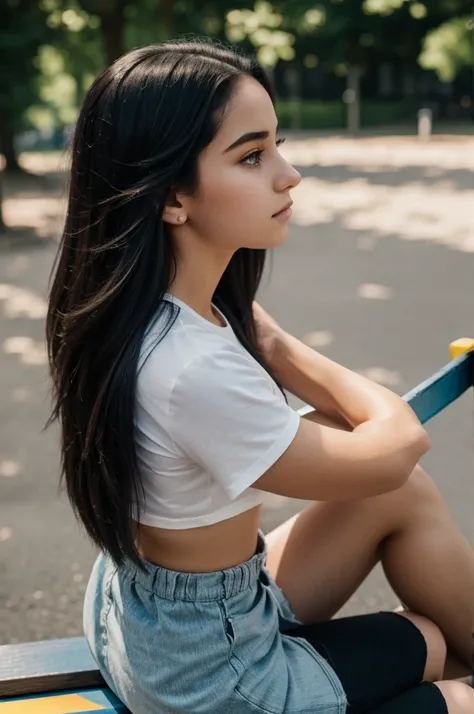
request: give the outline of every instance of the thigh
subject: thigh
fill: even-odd
[[[298,627],[290,632],[291,636],[303,637],[328,661],[339,678],[347,697],[351,714],[361,714],[373,710],[404,692],[419,685],[422,681],[427,655],[427,649],[425,639],[415,625],[405,618],[389,611],[338,619]]]
[[[441,692],[437,686],[430,682],[425,682],[397,696],[393,699],[372,710],[369,714],[449,714],[446,702]]]
[[[284,592],[297,618],[305,624],[332,618],[350,598],[381,558],[382,546],[390,535],[406,531],[419,520],[425,509],[432,508],[434,499],[438,502],[439,494],[429,476],[417,465],[406,483],[395,491],[370,498],[346,501],[312,502],[300,512],[265,535],[268,552],[266,567],[274,580]]]
[[[371,498],[347,501],[313,502],[301,511],[265,535],[268,552],[266,567],[275,581],[285,593],[293,611],[299,620],[306,623],[331,619],[363,582],[380,558],[380,544],[392,532],[399,529],[406,508],[405,503],[414,503],[413,484],[421,478],[416,470],[406,485],[394,492]],[[327,417],[316,412],[307,416],[313,421],[340,428]]]

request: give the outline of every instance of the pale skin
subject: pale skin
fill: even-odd
[[[361,584],[377,562],[381,562],[390,583],[406,609],[399,615],[411,619],[424,635],[429,653],[423,678],[437,683],[447,702],[450,714],[464,714],[474,711],[474,691],[457,681],[441,681],[443,677],[465,673],[473,657],[472,624],[474,620],[474,551],[458,529],[434,483],[417,463],[430,445],[417,421],[398,397],[351,374],[323,358],[304,354],[307,364],[346,380],[347,389],[354,389],[350,406],[343,403],[344,389],[327,394],[308,374],[298,377],[301,346],[283,331],[259,305],[254,307],[260,349],[288,389],[319,409],[305,418],[293,444],[257,485],[264,490],[314,501],[308,507],[266,535],[268,550],[267,568],[288,599],[297,618],[308,623],[333,617]],[[302,178],[279,153],[275,135],[276,117],[269,96],[254,79],[241,79],[218,133],[199,160],[199,195],[172,194],[163,214],[178,253],[177,274],[169,290],[208,320],[220,324],[210,305],[216,286],[234,251],[241,247],[272,248],[287,240],[287,223],[272,217],[290,201],[290,192]],[[186,530],[167,530],[144,526],[136,527],[138,548],[144,558],[170,569],[199,572],[218,570],[234,566],[254,555],[261,509],[256,508],[215,525]],[[381,465],[381,472],[340,481],[337,495],[330,490],[345,448],[366,448],[364,439],[386,443],[383,428],[406,439],[392,447],[400,456],[394,468],[382,451],[366,463]],[[228,151],[238,138],[249,132],[267,132],[263,138],[250,140]],[[284,363],[289,352],[297,367],[287,369]],[[312,474],[311,463],[325,464]],[[453,656],[446,662],[446,642]],[[320,453],[310,452],[317,441]],[[286,474],[298,472],[290,481]]]

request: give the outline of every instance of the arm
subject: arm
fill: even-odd
[[[384,404],[387,399],[400,409],[402,400],[389,390],[384,388],[319,354],[299,340],[283,330],[276,322],[258,303],[254,302],[253,308],[258,344],[262,354],[278,379],[283,388],[327,416],[343,428],[349,429],[368,419],[370,414],[358,412],[348,413],[347,408],[354,398],[353,389],[359,390],[363,400],[376,399]],[[405,413],[410,413],[416,419],[410,408],[406,406]]]
[[[355,427],[371,419],[391,416],[395,413],[402,413],[415,424],[419,425],[418,420],[409,406],[397,395],[390,390],[346,368],[315,351],[288,333],[282,332],[273,350],[270,366],[285,389],[329,416],[340,415],[350,426]]]
[[[302,420],[295,438],[285,453],[255,484],[257,488],[292,497],[316,500],[333,500],[369,497],[397,489],[405,483],[417,463],[430,447],[429,439],[413,411],[399,396],[319,354],[288,334],[282,332],[273,352],[271,366],[282,383],[297,395],[304,395],[308,402],[322,407],[325,412],[334,411],[341,414],[353,428],[352,432],[332,428],[312,420]]]
[[[274,360],[276,350],[284,339],[290,336],[278,324],[258,303],[253,302],[253,311],[258,345],[262,355],[268,364],[276,373],[276,366]],[[332,400],[325,399],[321,393],[318,400],[314,399],[314,394],[309,395],[299,379],[297,384],[290,375],[282,374],[280,369],[278,376],[281,385],[284,389],[315,409],[321,414],[328,416],[332,422],[345,429],[352,429],[348,422],[336,408]],[[304,348],[303,342],[298,343]],[[293,336],[292,341],[298,341]]]

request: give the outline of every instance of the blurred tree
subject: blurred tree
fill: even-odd
[[[0,151],[4,158],[3,170],[0,169],[0,233],[6,230],[2,210],[3,188],[3,175],[6,170],[17,172],[21,171],[15,145],[15,136],[22,124],[24,112],[37,96],[38,86],[37,78],[38,72],[35,62],[39,46],[50,39],[50,31],[45,22],[45,13],[35,0],[4,0],[0,5]]]
[[[48,12],[45,24],[54,32],[55,42],[43,45],[39,50],[37,62],[39,73],[39,90],[38,101],[28,110],[28,119],[36,126],[44,129],[73,124],[77,113],[77,107],[81,103],[84,93],[93,79],[104,65],[104,50],[99,31],[100,20],[97,15],[88,13],[74,0],[67,2],[63,0],[41,0]]]
[[[279,60],[289,61],[295,57],[294,42],[295,44],[294,23],[295,15],[293,5],[289,5],[286,9],[278,2],[271,3],[265,0],[258,0],[252,8],[246,7],[238,9],[234,7],[226,13],[226,20],[225,33],[227,38],[234,43],[241,43],[246,41],[255,49],[259,61],[268,68],[273,68]]]
[[[304,65],[310,67],[320,66],[347,78],[347,87],[343,97],[348,106],[348,125],[351,132],[356,134],[360,125],[360,79],[366,68],[385,62],[412,65],[418,62],[425,68],[436,70],[442,79],[452,79],[463,65],[474,64],[474,29],[469,36],[468,18],[464,16],[472,6],[472,0],[370,0],[292,0],[291,4],[284,0],[258,0],[252,9],[233,10],[227,14],[227,36],[235,42],[246,40],[256,48],[260,60],[271,68],[280,60],[288,61],[287,82],[297,107],[299,69]]]
[[[49,0],[49,4],[54,3],[62,13],[73,10],[77,14],[83,14],[89,18],[94,18],[103,46],[104,61],[108,65],[127,50],[135,46],[166,40],[178,35],[210,35],[221,38],[225,37],[224,29],[227,12],[233,8],[244,7],[252,4],[243,0]]]
[[[343,97],[348,109],[347,115],[348,129],[352,134],[356,134],[360,128],[361,103],[360,96],[360,80],[367,66],[376,53],[381,51],[387,34],[387,24],[378,16],[368,16],[364,10],[363,3],[359,0],[322,0],[320,7],[322,18],[313,28],[309,28],[304,35],[318,50],[323,64],[338,74],[347,77],[347,85]],[[296,0],[302,7],[309,5],[303,0]],[[307,9],[303,17],[307,17],[312,9]]]
[[[428,33],[423,43],[423,48],[419,60],[422,67],[426,69],[433,69],[443,81],[452,81],[463,67],[472,67],[474,73],[474,15],[450,19]],[[474,86],[473,88],[473,102],[474,100]]]
[[[48,11],[47,25],[63,31],[63,41],[61,50],[73,53],[72,63],[76,57],[80,62],[85,58],[87,65],[90,58],[90,43],[95,45],[98,40],[102,45],[100,53],[109,64],[123,53],[124,41],[125,9],[130,3],[125,0],[41,0],[44,7]],[[94,55],[98,49],[94,46]],[[81,57],[81,48],[84,54]]]
[[[102,37],[104,44],[106,60],[110,64],[124,52],[124,29],[125,21],[124,12],[126,4],[126,0],[98,0],[98,2],[87,3],[92,4],[97,7],[97,14],[100,20],[100,25]]]
[[[6,159],[6,169],[11,171],[20,170],[15,149],[14,138],[15,134],[21,126],[23,113],[34,101],[38,90],[38,72],[35,62],[39,47],[50,39],[52,33],[46,24],[46,13],[36,0],[4,0],[0,5],[0,150]]]
[[[418,59],[421,66],[426,69],[431,69],[436,71],[442,81],[452,81],[463,66],[474,67],[474,6],[472,0],[435,0],[431,2],[419,0],[364,0],[364,7],[367,13],[376,13],[386,17],[395,16],[401,11],[410,14],[412,18],[423,22],[425,31]]]
[[[398,51],[406,55],[411,51],[406,24],[401,28],[402,21],[398,17],[389,23],[379,14],[367,14],[361,0],[320,0],[317,4],[312,0],[294,0],[290,3],[280,0],[272,2],[256,1],[253,10],[234,10],[228,14],[228,35],[231,40],[238,41],[246,37],[257,49],[258,56],[263,63],[271,67],[281,60],[290,61],[287,79],[296,107],[298,103],[298,83],[299,71],[303,65],[314,67],[318,65],[336,73],[347,77],[347,87],[344,98],[348,105],[348,127],[353,134],[358,132],[360,125],[360,77],[369,64],[388,55],[393,56]]]
[[[452,17],[456,15],[465,14],[469,13],[472,9],[472,0],[363,0],[364,9],[368,13],[379,14],[387,16],[392,15],[395,11],[408,7],[413,17],[423,17],[429,14],[443,14]]]

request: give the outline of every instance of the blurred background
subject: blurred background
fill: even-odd
[[[284,327],[316,349],[402,394],[448,361],[448,342],[461,336],[474,337],[474,8],[472,0],[286,0],[282,2],[221,0],[1,0],[0,13],[0,644],[82,634],[81,611],[85,586],[95,554],[76,523],[64,494],[58,492],[59,454],[56,427],[43,431],[50,405],[44,334],[48,281],[61,230],[68,166],[67,150],[83,95],[98,72],[130,48],[175,37],[212,36],[256,54],[273,78],[282,133],[288,137],[282,151],[304,176],[294,195],[294,213],[288,242],[273,255],[259,298]],[[474,544],[474,415],[472,395],[467,395],[428,425],[434,447],[424,461],[464,531]],[[344,614],[398,605],[378,568],[343,610]],[[266,532],[306,505],[300,501],[268,496],[262,525]]]

